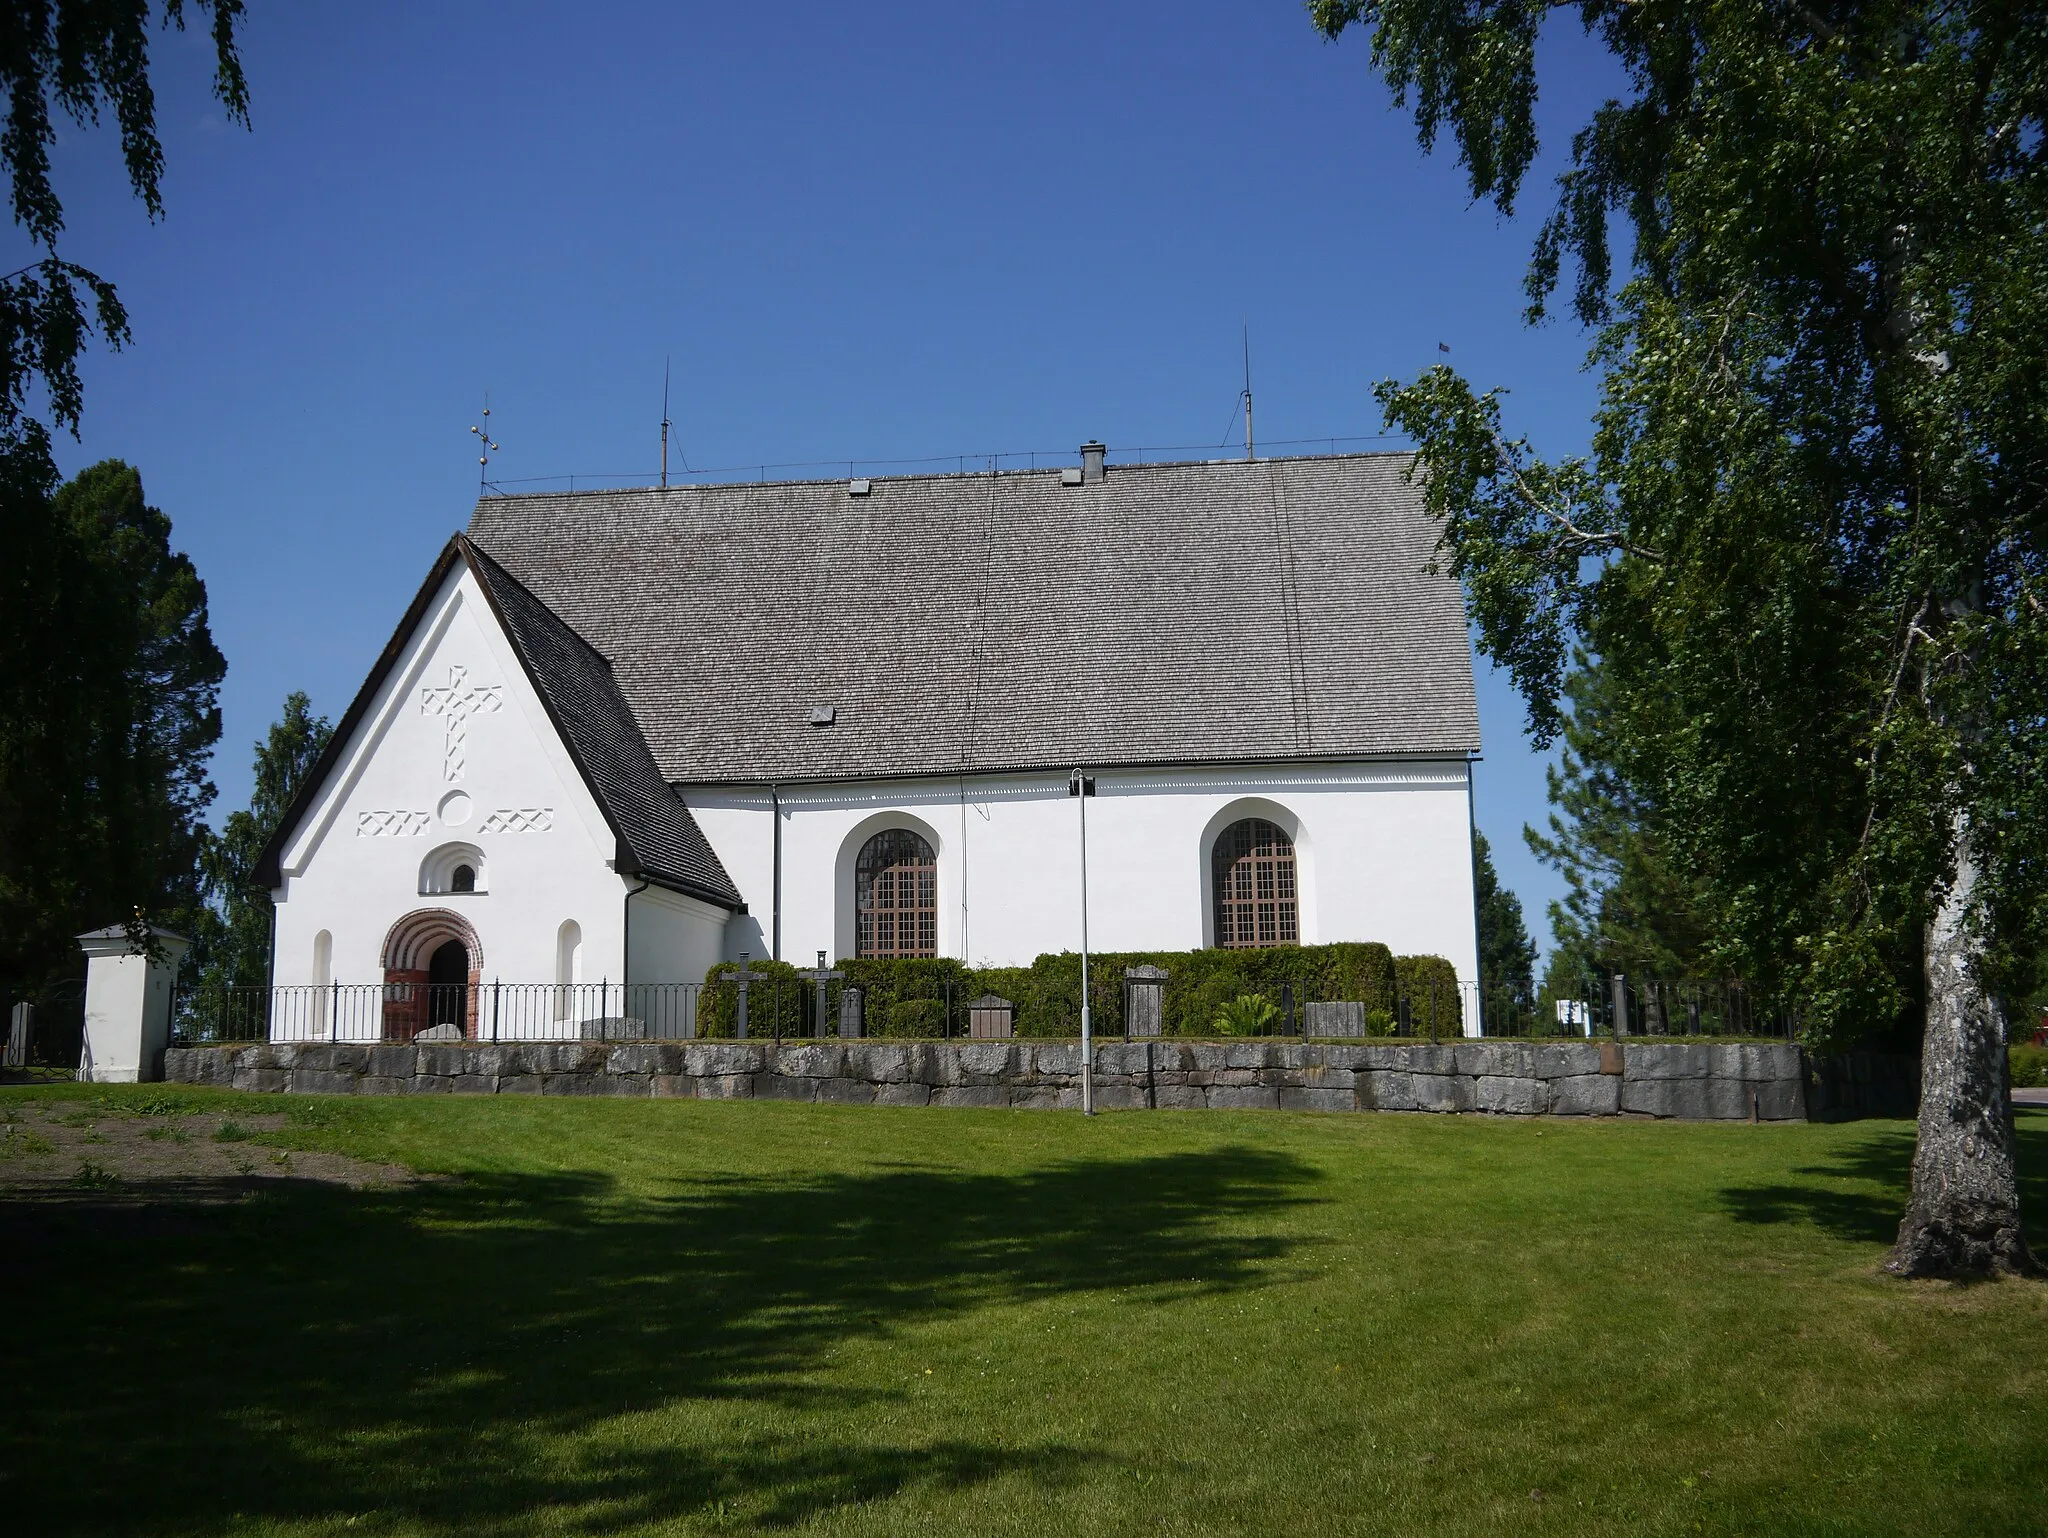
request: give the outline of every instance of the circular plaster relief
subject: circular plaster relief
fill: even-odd
[[[438,813],[443,822],[451,827],[465,824],[472,816],[473,804],[470,797],[462,790],[455,790],[446,794],[438,803]]]

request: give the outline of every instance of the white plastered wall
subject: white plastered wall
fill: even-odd
[[[1302,942],[1380,941],[1398,953],[1443,955],[1466,980],[1476,975],[1468,776],[1463,761],[1411,761],[1241,769],[1101,770],[1088,809],[1090,940],[1098,950],[1193,949],[1212,943],[1208,856],[1216,834],[1240,817],[1270,817],[1296,837]],[[939,877],[939,951],[981,965],[1014,965],[1079,945],[1079,810],[1062,773],[781,788],[782,958],[805,964],[822,947],[837,957],[853,954],[852,861],[862,841],[884,827],[913,827],[933,844]],[[774,845],[769,792],[686,788],[685,799],[762,927],[773,923]],[[760,935],[735,922],[728,931],[728,954],[765,951]]]
[[[730,915],[716,906],[658,887],[633,892],[630,901],[627,965],[632,982],[648,984],[702,984],[710,967],[724,958],[724,929]]]
[[[555,981],[558,936],[566,919],[580,926],[584,980],[641,981],[627,972],[625,904],[632,886],[612,869],[616,842],[473,577],[458,565],[443,583],[282,855],[273,976],[278,985],[315,982],[318,935],[328,933],[326,978],[344,985],[382,982],[385,938],[401,916],[425,908],[450,909],[472,925],[479,943],[484,981],[539,985]],[[683,966],[720,949],[724,911],[678,898],[682,911],[652,899],[652,890],[636,898],[635,922],[668,935]],[[422,869],[451,842],[472,845],[484,859],[478,891],[422,894]],[[453,670],[460,670],[473,706],[464,719],[460,764],[449,757],[448,715],[428,713],[429,704],[446,705]],[[668,963],[652,961],[636,933],[636,955],[665,981]],[[373,1028],[355,1027],[342,1036],[375,1034]]]

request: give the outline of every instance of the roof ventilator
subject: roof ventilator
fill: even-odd
[[[1060,482],[1062,486],[1077,486],[1082,484],[1083,473],[1080,467],[1064,467],[1060,473]]]
[[[836,707],[829,705],[811,707],[808,717],[809,724],[815,727],[832,726],[836,719]]]
[[[864,497],[871,494],[871,480],[866,477],[852,478],[848,484],[848,495],[855,497]]]

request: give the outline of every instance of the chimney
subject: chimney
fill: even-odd
[[[1080,447],[1083,464],[1082,480],[1084,484],[1100,483],[1104,477],[1105,445],[1098,441],[1091,440]]]

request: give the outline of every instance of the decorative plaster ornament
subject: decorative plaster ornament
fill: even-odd
[[[358,811],[356,830],[357,837],[404,837],[421,836],[429,831],[430,817],[428,812],[405,810]]]
[[[453,784],[463,779],[465,770],[466,726],[471,715],[495,713],[501,706],[501,689],[495,685],[469,685],[467,678],[467,668],[451,664],[447,687],[429,686],[421,690],[422,713],[445,718],[444,780]]]
[[[552,830],[553,808],[496,809],[489,814],[479,828],[479,832],[487,834],[536,832],[541,834]]]

